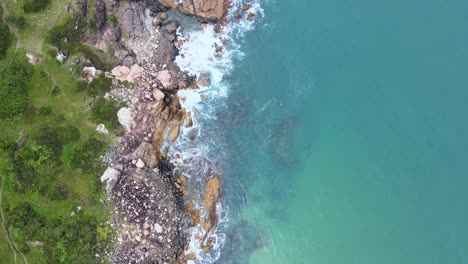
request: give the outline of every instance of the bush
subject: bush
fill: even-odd
[[[6,55],[7,50],[11,44],[13,39],[9,29],[7,25],[4,23],[0,21],[0,59],[3,59]]]
[[[58,160],[62,152],[63,144],[63,143],[59,129],[54,127],[46,127],[41,129],[40,129],[38,133],[34,138],[35,141],[41,146],[46,148],[50,153],[53,160]]]
[[[81,46],[81,41],[84,35],[86,29],[85,22],[79,18],[77,17],[72,19],[68,19],[64,24],[54,26],[48,33],[46,37],[46,41],[57,48],[62,51],[71,53],[75,52],[77,48]]]
[[[17,145],[13,139],[9,137],[2,137],[4,138],[0,138],[0,150],[7,153],[12,153],[15,149]]]
[[[80,169],[86,173],[93,173],[97,174],[99,170],[103,167],[102,163],[99,158],[105,152],[106,148],[106,144],[99,140],[94,137],[91,137],[84,142],[80,142],[73,150],[69,160],[70,167],[74,169]]]
[[[18,29],[21,31],[23,31],[28,25],[28,23],[25,17],[26,16],[12,16],[8,17],[8,20],[12,22],[16,27]]]
[[[49,115],[52,113],[52,108],[49,106],[43,106],[38,109],[37,114],[40,115],[44,116]]]
[[[69,143],[74,142],[80,139],[80,132],[78,128],[76,126],[72,125],[63,125],[59,127],[60,138],[62,143],[64,144],[68,144]]]
[[[11,210],[9,211],[8,218],[8,224],[14,228],[18,229],[26,239],[30,240],[34,240],[34,236],[44,225],[44,218],[38,215],[30,204],[26,202],[22,202]]]
[[[12,168],[14,175],[14,180],[12,184],[15,191],[20,193],[24,193],[32,191],[36,191],[38,188],[38,181],[36,173],[32,165],[28,164],[26,159],[25,161],[23,157],[19,157],[14,160],[13,159]]]
[[[111,129],[113,129],[119,126],[119,124],[117,114],[119,107],[115,102],[101,98],[100,98],[93,104],[92,108],[92,112],[91,116],[93,120],[97,123],[101,123],[105,124],[105,126]]]
[[[64,185],[60,183],[58,183],[52,186],[48,189],[46,194],[49,199],[54,200],[66,200],[68,196],[69,192],[69,189]]]
[[[16,62],[9,67],[0,77],[0,119],[5,119],[14,117],[24,112],[28,106],[30,100],[28,92],[31,85],[31,79],[33,71],[32,66],[25,61]]]
[[[23,5],[23,9],[25,13],[36,13],[41,11],[45,9],[50,4],[50,0],[25,0],[24,4]]]

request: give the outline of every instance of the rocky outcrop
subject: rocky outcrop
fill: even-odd
[[[183,0],[177,4],[172,0],[159,0],[163,3],[169,7],[174,8],[178,8],[183,13],[190,15],[196,16],[204,20],[212,21],[216,22],[221,20],[224,15],[226,6],[224,0]]]

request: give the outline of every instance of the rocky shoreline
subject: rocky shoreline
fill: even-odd
[[[112,70],[111,75],[114,79],[114,89],[108,94],[127,102],[128,106],[118,112],[119,121],[125,127],[125,134],[118,138],[117,144],[109,154],[111,162],[100,180],[107,183],[108,200],[114,207],[114,219],[112,224],[117,231],[116,245],[113,251],[108,253],[112,263],[185,263],[196,258],[194,253],[187,253],[188,243],[187,227],[201,224],[206,232],[204,239],[218,221],[216,206],[220,198],[221,179],[217,176],[209,178],[204,201],[207,213],[193,209],[191,202],[183,198],[190,193],[185,187],[186,176],[175,174],[174,168],[161,147],[165,141],[175,141],[179,135],[181,127],[189,127],[193,125],[192,113],[181,106],[181,100],[177,94],[178,89],[198,89],[200,85],[207,85],[208,79],[198,78],[180,70],[174,62],[178,52],[177,47],[183,44],[182,40],[178,40],[176,32],[179,25],[178,18],[167,11],[176,8],[184,14],[198,16],[200,27],[205,23],[220,23],[227,6],[223,0],[184,1],[176,5],[169,1],[133,1],[125,2],[113,1],[108,8],[104,0],[98,0],[96,4],[97,16],[101,35],[96,41],[95,47],[105,51],[115,47],[115,54],[120,60],[119,65]],[[120,26],[108,23],[106,17],[117,16]],[[135,87],[131,91],[122,87],[122,82],[131,84]],[[205,247],[203,251],[209,251],[210,247]]]

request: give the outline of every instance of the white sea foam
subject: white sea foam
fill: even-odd
[[[219,34],[215,32],[213,26],[209,24],[206,28],[188,32],[178,32],[179,39],[185,39],[184,43],[179,49],[180,54],[175,61],[182,70],[198,77],[203,74],[209,74],[211,83],[209,87],[196,90],[182,90],[178,92],[183,107],[192,112],[194,126],[190,128],[183,127],[177,140],[170,146],[168,154],[178,169],[194,183],[200,183],[198,188],[203,188],[206,181],[205,175],[210,171],[216,173],[220,172],[217,164],[223,152],[223,143],[212,122],[216,117],[216,113],[226,100],[229,94],[229,85],[223,77],[233,71],[235,61],[242,59],[242,39],[245,33],[254,29],[256,23],[263,18],[263,11],[258,0],[250,1],[250,8],[241,20],[237,20],[233,17],[239,12],[246,1],[242,0],[232,0],[232,6],[227,15],[231,22],[224,26]],[[211,231],[209,238],[212,242],[212,249],[210,253],[204,253],[202,243],[200,239],[204,233],[202,226],[196,226],[189,230],[190,234],[188,253],[195,253],[197,259],[188,263],[213,263],[218,259],[225,240],[225,235],[221,231],[228,221],[227,213],[228,209],[223,203],[217,203],[217,210],[219,221],[218,227]],[[204,188],[191,193],[190,199],[195,201],[194,208],[201,209],[201,218],[205,213],[203,209],[203,198]],[[249,21],[244,18],[249,11],[256,14],[255,21]],[[204,102],[201,95],[206,95],[208,99]],[[222,47],[222,52],[217,51],[217,47]],[[195,132],[197,139],[192,140]]]

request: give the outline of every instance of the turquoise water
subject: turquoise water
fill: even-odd
[[[297,0],[264,3],[265,18],[256,30],[247,34],[243,49],[246,55],[229,78],[232,85],[228,109],[219,118],[224,126],[229,153],[225,168],[225,201],[229,206],[230,221],[226,228],[227,240],[219,263],[417,264],[449,264],[468,263],[468,123],[465,118],[468,108],[468,3],[461,0],[443,1],[375,1]]]

